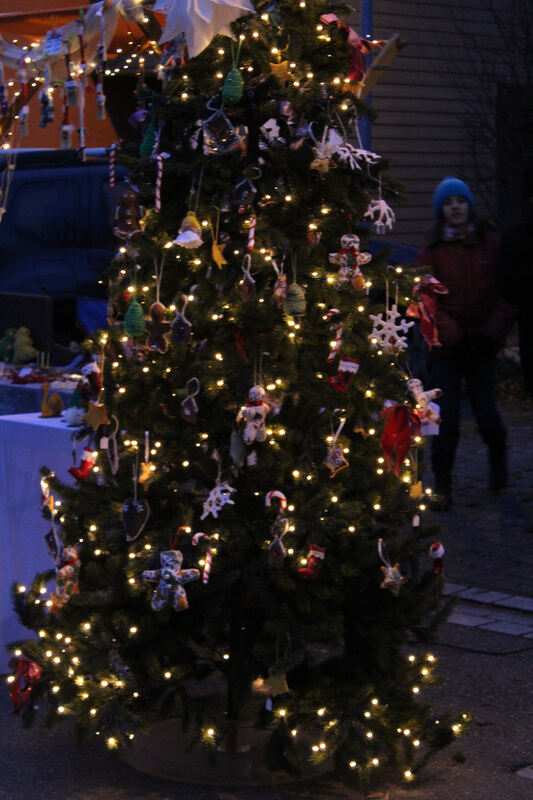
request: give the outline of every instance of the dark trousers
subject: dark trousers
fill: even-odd
[[[481,437],[488,446],[491,459],[503,458],[505,453],[506,432],[496,404],[496,355],[465,350],[453,356],[432,361],[430,365],[431,386],[441,388],[443,393],[439,399],[441,419],[439,436],[432,437],[432,466],[437,482],[444,486],[449,485],[460,435],[460,416],[461,384],[463,377],[466,384],[466,390]]]

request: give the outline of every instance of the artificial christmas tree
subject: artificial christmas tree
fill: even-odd
[[[122,245],[110,273],[113,313],[110,329],[87,344],[100,362],[105,384],[94,405],[105,406],[101,424],[89,430],[88,450],[105,452],[76,488],[63,486],[50,474],[46,481],[62,499],[60,514],[47,504],[61,548],[76,546],[80,566],[76,588],[59,607],[48,608],[39,590],[53,573],[38,576],[29,591],[13,593],[22,620],[41,636],[13,646],[43,670],[22,713],[32,718],[35,698],[45,693],[51,702],[50,721],[74,714],[80,734],[99,733],[111,747],[131,742],[149,712],[177,715],[191,737],[212,751],[238,750],[238,725],[251,714],[268,736],[266,757],[271,770],[301,771],[309,760],[329,759],[358,781],[392,766],[410,778],[436,744],[449,742],[464,723],[435,718],[417,697],[436,665],[433,655],[414,657],[405,649],[407,638],[428,627],[439,600],[442,577],[434,575],[420,527],[411,529],[410,519],[424,504],[408,490],[418,477],[407,452],[416,428],[401,357],[405,340],[384,348],[370,346],[371,313],[383,310],[370,291],[386,285],[385,263],[358,246],[371,191],[395,196],[382,158],[361,148],[356,126],[363,109],[347,72],[358,46],[346,25],[326,26],[335,9],[320,0],[282,0],[274,5],[257,1],[256,10],[231,23],[239,49],[228,38],[195,31],[200,48],[189,61],[175,57],[164,94],[139,93],[166,159],[126,154],[146,214],[136,214],[134,236],[117,227]],[[385,470],[380,444],[384,401],[404,410],[411,426],[404,436],[396,475]],[[428,561],[421,578],[413,567],[420,551]],[[243,95],[226,88],[235,84],[235,69],[243,80]],[[139,306],[152,320],[141,324]],[[331,260],[340,240],[344,251]]]

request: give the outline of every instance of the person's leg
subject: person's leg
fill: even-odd
[[[491,354],[473,354],[465,371],[467,390],[473,412],[477,422],[479,432],[489,451],[489,488],[494,491],[504,489],[507,485],[508,477],[506,451],[506,432],[496,403],[496,356]]]
[[[460,432],[459,422],[460,418],[461,370],[457,359],[449,357],[435,360],[431,362],[430,368],[431,388],[438,388],[442,389],[442,395],[439,399],[441,421],[438,436],[432,437],[432,467],[435,479],[435,490],[437,494],[444,498],[444,505],[449,505],[451,501],[452,473]]]

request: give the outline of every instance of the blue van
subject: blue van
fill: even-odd
[[[108,158],[105,150],[87,150],[85,161],[76,150],[42,150],[0,151],[0,205],[4,210],[0,222],[0,292],[11,292],[48,295],[53,299],[67,298],[74,299],[83,295],[104,296],[106,291],[98,284],[99,276],[109,265],[118,248],[118,243],[112,232],[112,219],[114,210],[123,191],[127,173],[124,168],[116,166],[116,186],[110,190]]]

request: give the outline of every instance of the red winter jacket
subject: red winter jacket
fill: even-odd
[[[491,230],[480,230],[459,241],[444,241],[441,237],[419,251],[415,264],[425,272],[433,275],[449,289],[449,295],[439,295],[436,320],[439,337],[442,347],[434,347],[431,351],[431,357],[442,357],[450,354],[451,350],[466,336],[477,336],[484,333],[500,344],[512,327],[516,318],[516,308],[499,296],[496,289],[497,272],[499,252],[499,236]]]

